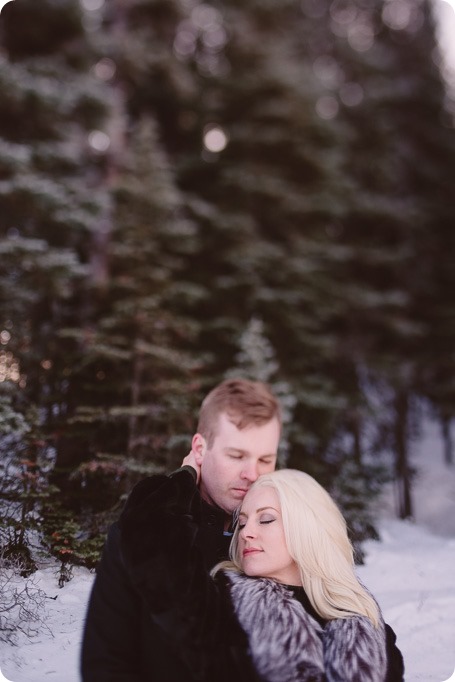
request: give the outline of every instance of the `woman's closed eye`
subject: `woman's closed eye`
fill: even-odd
[[[269,524],[275,521],[276,519],[273,517],[268,516],[266,517],[261,517],[259,521],[261,525],[268,524]]]
[[[265,525],[270,524],[276,521],[276,517],[274,517],[269,514],[264,514],[256,518],[256,523],[259,523],[261,525]],[[238,529],[241,530],[246,526],[247,520],[247,519],[243,517],[239,519],[238,524]]]
[[[262,519],[258,522],[262,525],[269,524],[275,521],[277,519],[271,518],[267,519]],[[246,522],[244,521],[239,521],[238,524],[238,529],[241,530],[246,526]]]

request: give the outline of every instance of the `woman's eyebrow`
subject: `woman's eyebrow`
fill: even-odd
[[[272,506],[266,506],[256,509],[254,513],[257,513],[270,509],[276,512],[277,513],[279,513],[277,509]],[[246,516],[248,515],[244,512],[240,511],[239,516]]]

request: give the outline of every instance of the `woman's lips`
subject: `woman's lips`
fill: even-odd
[[[250,555],[258,553],[259,553],[263,550],[261,550],[257,548],[247,548],[243,550],[243,555],[244,557]]]

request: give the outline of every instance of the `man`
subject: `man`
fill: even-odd
[[[184,682],[188,675],[188,670],[181,659],[164,622],[151,618],[144,601],[135,586],[136,573],[130,568],[133,562],[140,565],[141,552],[162,533],[166,533],[166,528],[157,528],[148,514],[151,499],[171,509],[173,502],[172,476],[153,476],[139,483],[132,492],[120,519],[110,530],[93,587],[86,618],[82,648],[81,670],[83,682]],[[193,505],[197,506],[198,527],[196,541],[203,554],[205,566],[209,570],[219,561],[227,558],[230,539],[229,529],[234,510],[238,507],[250,486],[259,476],[275,469],[281,426],[281,416],[278,402],[265,384],[239,379],[223,381],[205,399],[201,407],[197,431],[192,440],[192,450],[183,463],[194,476]],[[143,525],[142,543],[132,547],[128,542],[132,526],[136,530]],[[175,560],[178,561],[178,544],[175,549]],[[153,580],[153,575],[148,574],[147,579]]]

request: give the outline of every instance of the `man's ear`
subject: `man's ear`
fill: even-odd
[[[207,446],[205,438],[201,434],[197,433],[193,436],[192,443],[192,450],[194,454],[198,466],[201,466],[205,454],[207,450]]]

